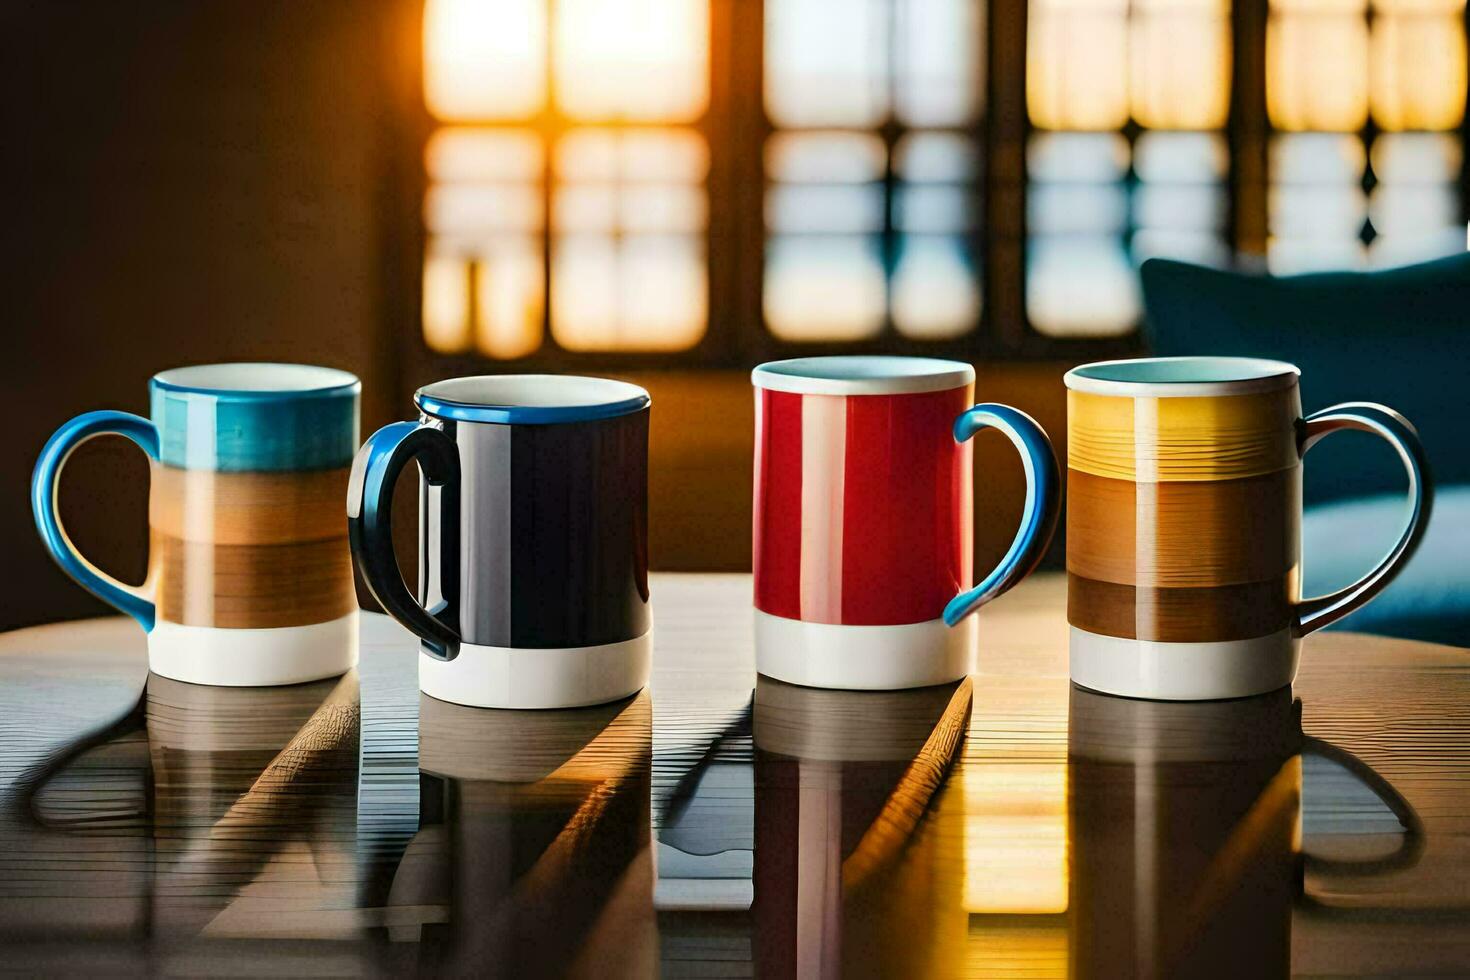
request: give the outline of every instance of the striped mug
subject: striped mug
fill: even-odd
[[[1293,682],[1301,638],[1363,605],[1388,584],[1413,554],[1429,518],[1433,494],[1427,463],[1412,425],[1391,409],[1367,403],[1346,403],[1302,417],[1296,366],[1278,361],[1220,357],[1174,357],[1102,362],[1081,366],[1066,374],[1069,423],[1067,547],[1071,675],[1077,684],[1104,693],[1166,700],[1204,700],[1259,695]],[[1408,526],[1379,565],[1354,584],[1326,596],[1302,599],[1300,592],[1301,461],[1308,448],[1330,433],[1348,429],[1372,432],[1392,444],[1407,470],[1411,502]]]
[[[976,637],[972,612],[1017,584],[1035,567],[1050,543],[1059,512],[1059,473],[1047,435],[1028,415],[1005,405],[973,403],[975,370],[966,363],[926,358],[846,356],[804,358],[767,363],[755,369],[756,407],[754,515],[754,573],[757,669],[764,675],[798,685],[853,689],[902,689],[955,681],[971,671]],[[1020,527],[1003,560],[975,583],[972,574],[972,435],[991,427],[1007,435],[1021,456],[1028,484]]]
[[[119,411],[90,411],[64,424],[45,445],[32,476],[32,508],[42,540],[60,568],[97,597],[137,620],[148,633],[149,669],[161,676],[190,683],[235,686],[296,684],[341,674],[357,663],[357,604],[342,503],[357,442],[360,381],[346,371],[296,364],[239,363],[188,367],[162,371],[150,381],[151,420]],[[151,458],[150,549],[147,579],[139,588],[104,574],[77,552],[57,514],[57,486],[66,457],[83,441],[106,434],[125,435]]]

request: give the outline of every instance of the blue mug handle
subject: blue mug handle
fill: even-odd
[[[1433,481],[1427,457],[1412,425],[1404,416],[1385,406],[1363,401],[1338,404],[1312,414],[1299,423],[1298,448],[1302,455],[1323,438],[1336,431],[1351,430],[1369,432],[1387,441],[1399,455],[1407,475],[1409,499],[1408,519],[1399,539],[1374,569],[1349,586],[1327,595],[1304,599],[1298,604],[1294,634],[1302,636],[1331,624],[1364,605],[1386,587],[1413,556],[1423,538],[1433,507]]]
[[[986,603],[1003,594],[1025,578],[1036,566],[1044,555],[1054,535],[1060,512],[1060,482],[1059,469],[1050,441],[1041,426],[1027,414],[1009,406],[987,402],[966,410],[955,420],[953,432],[956,443],[963,442],[984,428],[996,428],[1010,439],[1021,456],[1027,483],[1026,499],[1019,529],[1009,549],[998,565],[974,587],[957,595],[946,606],[943,616],[947,625],[952,627]]]
[[[33,515],[44,546],[60,568],[89,592],[136,620],[147,631],[152,631],[155,621],[155,606],[142,589],[129,586],[106,574],[79,553],[65,531],[58,514],[58,485],[61,471],[70,454],[83,442],[102,435],[122,435],[133,441],[155,462],[160,456],[158,431],[151,421],[133,414],[116,411],[94,411],[80,415],[61,426],[44,446],[33,472],[31,491]]]
[[[349,540],[352,553],[369,591],[392,617],[420,638],[424,652],[447,662],[457,657],[461,642],[458,619],[459,605],[460,464],[457,444],[439,428],[414,422],[397,422],[381,428],[364,443],[354,459],[348,486],[347,509]],[[409,462],[416,460],[426,483],[439,489],[441,554],[439,561],[441,602],[426,610],[410,592],[399,570],[392,537],[392,495],[398,475]]]

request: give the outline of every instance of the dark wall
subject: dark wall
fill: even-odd
[[[41,1],[0,5],[0,272],[4,285],[0,402],[6,422],[6,450],[0,454],[0,556],[4,556],[0,628],[105,610],[65,579],[40,548],[27,501],[30,470],[49,432],[76,412],[107,406],[146,414],[146,379],[163,367],[221,360],[287,360],[337,365],[363,379],[365,431],[399,413],[393,351],[404,289],[384,273],[395,267],[384,202],[394,193],[394,99],[404,97],[394,73],[412,71],[418,43],[415,6],[392,0],[222,0],[136,3]],[[76,453],[62,486],[64,520],[86,554],[128,580],[141,581],[146,547],[146,468],[140,453],[118,440],[98,440]]]

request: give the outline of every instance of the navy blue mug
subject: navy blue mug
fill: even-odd
[[[603,703],[627,696],[646,685],[651,655],[647,551],[647,449],[650,396],[639,386],[607,379],[543,375],[504,375],[453,379],[430,384],[415,393],[419,421],[393,423],[376,432],[357,453],[349,483],[347,507],[350,546],[364,581],[386,611],[420,638],[419,689],[440,700],[481,707],[550,708]],[[411,460],[420,470],[418,592],[412,595],[399,572],[391,534],[392,494],[396,478]]]

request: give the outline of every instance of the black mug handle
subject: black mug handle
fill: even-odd
[[[370,592],[391,616],[421,639],[424,651],[439,660],[450,661],[458,655],[461,639],[459,631],[459,602],[460,464],[458,450],[452,439],[436,426],[400,421],[381,428],[363,444],[353,462],[347,497],[348,530],[352,554]],[[391,521],[393,488],[403,468],[415,459],[427,484],[440,490],[440,577],[442,601],[426,610],[410,592],[400,572],[393,544]]]

